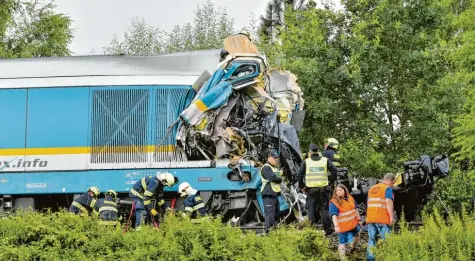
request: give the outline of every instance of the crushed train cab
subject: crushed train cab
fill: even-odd
[[[179,181],[168,191],[167,199],[175,198],[179,183],[186,181],[199,190],[209,209],[235,220],[245,219],[252,204],[255,208],[251,218],[258,222],[262,217],[258,194],[261,182],[258,172],[261,156],[266,147],[280,147],[287,150],[285,168],[292,173],[301,161],[295,129],[286,129],[294,119],[291,112],[302,110],[303,103],[295,107],[294,101],[284,95],[288,84],[275,91],[275,97],[267,97],[264,90],[255,87],[264,73],[265,61],[257,55],[247,60],[236,54],[227,55],[227,65],[220,64],[220,50],[205,50],[149,57],[119,56],[85,56],[50,58],[12,59],[0,60],[0,110],[2,117],[0,132],[0,209],[5,211],[21,207],[31,207],[35,209],[67,207],[78,194],[85,192],[89,186],[98,186],[102,192],[111,189],[119,192],[119,197],[124,198],[138,179],[161,172],[172,172]],[[244,119],[270,119],[265,128],[241,133],[242,127],[224,126],[227,121],[220,117],[230,102],[241,105],[239,111],[230,107],[225,117],[240,115]],[[251,104],[255,110],[270,106],[285,109],[287,122],[278,123],[268,115],[252,116],[239,114],[252,111]],[[218,86],[231,94],[214,107],[189,109],[199,100],[202,107],[203,100],[216,99],[207,91]],[[209,125],[210,119],[222,125],[217,139],[205,138],[207,129],[213,131],[214,124]],[[230,90],[214,81],[219,73],[221,82],[233,82]],[[184,110],[194,121],[194,125],[184,118]],[[281,75],[276,75],[276,82],[283,79]],[[253,92],[245,90],[253,84]],[[249,69],[254,70],[252,75],[246,74]],[[289,207],[283,202],[282,211]]]

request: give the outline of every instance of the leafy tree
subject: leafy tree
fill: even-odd
[[[352,171],[365,176],[374,176],[393,168],[400,169],[399,163],[405,160],[413,159],[425,153],[431,154],[447,152],[451,149],[453,118],[460,110],[461,96],[458,88],[442,84],[451,65],[447,60],[447,54],[451,47],[444,45],[453,35],[453,29],[450,24],[450,13],[442,1],[377,1],[349,0],[343,2],[345,12],[336,12],[330,9],[286,10],[285,27],[281,28],[280,39],[283,45],[270,48],[270,57],[276,65],[290,70],[296,74],[305,94],[307,115],[304,130],[301,136],[304,145],[310,142],[323,143],[324,138],[332,136],[342,141],[342,152],[345,163]]]
[[[27,1],[9,0],[4,0],[0,2],[0,57],[5,58],[35,57],[54,56],[63,56],[71,54],[68,45],[72,42],[73,34],[71,27],[71,19],[63,14],[55,13],[55,5],[51,2],[44,4],[38,0]]]
[[[309,3],[305,0],[270,0],[267,4],[266,9],[264,15],[260,16],[261,23],[258,31],[262,42],[267,43],[273,43],[277,37],[279,28],[284,25],[284,17],[285,9],[299,10],[303,10],[309,5],[313,7],[315,6],[313,0]]]
[[[453,44],[457,47],[450,57],[454,64],[454,71],[449,76],[447,81],[460,87],[465,93],[467,98],[465,101],[463,113],[457,118],[457,125],[454,130],[455,137],[455,145],[460,149],[455,155],[462,160],[469,160],[473,163],[475,156],[475,57],[474,53],[475,47],[475,20],[472,18],[475,17],[475,2],[472,0],[472,5],[459,16],[455,19],[455,24],[459,30]]]
[[[351,40],[350,77],[354,79],[353,84],[356,88],[361,88],[366,96],[363,100],[366,104],[366,111],[369,111],[377,125],[373,130],[366,128],[366,132],[381,138],[378,150],[386,152],[387,157],[386,162],[391,165],[407,159],[416,157],[424,153],[433,154],[439,152],[448,152],[451,145],[450,127],[452,123],[450,116],[456,114],[459,109],[455,101],[460,100],[455,90],[446,86],[440,86],[439,81],[445,77],[448,65],[445,58],[445,50],[439,43],[449,40],[443,30],[447,27],[444,8],[439,2],[426,0],[428,1],[402,1],[346,1],[347,14],[356,22],[351,24]]]
[[[109,46],[102,49],[105,54],[151,55],[155,55],[174,52],[221,48],[223,40],[228,36],[234,34],[234,21],[230,19],[225,9],[215,7],[214,3],[209,0],[205,3],[198,6],[192,23],[187,23],[181,26],[177,25],[169,32],[162,30],[158,27],[148,24],[142,19],[135,18],[129,28],[124,34],[123,40],[120,40],[118,36],[114,35]]]
[[[148,25],[144,19],[134,18],[131,25],[124,34],[124,40],[120,41],[117,35],[114,34],[109,47],[104,47],[103,50],[105,54],[115,54],[138,55],[148,55],[159,54],[165,52],[165,41],[163,40],[167,35],[166,33],[158,28],[151,25]]]
[[[454,37],[446,43],[450,52],[447,53],[447,61],[450,63],[449,72],[441,82],[446,88],[450,88],[457,90],[461,94],[463,103],[463,110],[456,118],[453,131],[455,137],[452,152],[453,170],[449,178],[438,183],[435,191],[438,196],[431,204],[439,209],[445,209],[446,205],[450,211],[460,211],[462,207],[471,207],[471,200],[475,195],[475,170],[474,166],[475,152],[475,85],[475,58],[474,54],[475,46],[475,22],[473,18],[475,15],[475,1],[446,1],[446,7],[453,12],[450,17],[451,21],[451,32]]]

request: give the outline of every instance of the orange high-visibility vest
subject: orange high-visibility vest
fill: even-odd
[[[334,198],[330,201],[338,208],[339,212],[338,217],[337,215],[338,220],[338,224],[341,233],[353,230],[358,224],[358,221],[356,213],[356,207],[355,202],[352,196],[348,194],[348,200],[342,200],[342,204],[340,206],[338,203]]]
[[[366,223],[388,224],[389,225],[391,224],[390,219],[390,214],[388,213],[385,194],[386,189],[390,187],[383,183],[379,183],[370,188],[368,195],[367,215],[366,219]],[[394,199],[394,193],[393,195],[393,201]]]

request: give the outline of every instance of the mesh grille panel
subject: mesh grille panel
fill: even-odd
[[[96,90],[92,91],[92,114],[91,157],[91,163],[123,163],[148,162],[148,126],[150,90],[144,89],[132,89],[130,90]]]

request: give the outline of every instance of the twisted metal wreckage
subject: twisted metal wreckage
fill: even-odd
[[[221,61],[217,69],[207,82],[197,89],[197,93],[192,102],[180,115],[180,119],[174,123],[179,125],[176,137],[178,150],[188,159],[230,159],[229,167],[234,169],[228,179],[239,181],[250,181],[251,172],[243,171],[242,165],[253,165],[259,168],[266,160],[268,151],[273,148],[281,151],[281,166],[285,178],[282,184],[281,210],[286,214],[281,223],[295,220],[302,221],[307,220],[305,204],[306,196],[298,191],[296,175],[303,160],[297,132],[301,130],[305,114],[303,94],[299,86],[295,75],[288,71],[270,68],[264,56],[260,54],[247,36],[237,35],[226,39]],[[448,173],[448,159],[445,155],[432,158],[423,154],[420,159],[404,163],[404,173],[399,174],[395,190],[396,196],[395,209],[399,218],[403,211],[407,220],[412,221],[430,196],[437,179],[446,177]],[[257,202],[260,196],[259,191],[254,189],[250,195],[248,190],[240,195],[253,200],[247,200],[241,211],[228,211],[233,205],[232,201],[223,194],[213,193],[207,204],[208,208],[212,213],[222,215],[234,224],[244,227],[255,227],[263,222],[262,208]],[[359,212],[365,218],[367,194],[370,187],[379,181],[375,178],[349,178],[347,168],[338,168],[337,183],[345,184],[360,205]]]
[[[256,227],[263,224],[263,203],[260,194],[261,181],[259,171],[270,149],[278,149],[281,153],[281,165],[285,178],[282,184],[281,211],[286,215],[283,221],[306,220],[305,195],[298,193],[296,176],[302,159],[297,132],[301,130],[305,115],[303,95],[294,74],[284,70],[272,69],[246,35],[236,35],[225,39],[220,62],[219,50],[207,50],[172,54],[154,57],[105,56],[16,59],[0,61],[0,95],[6,102],[1,103],[15,121],[9,122],[12,126],[4,131],[8,146],[2,149],[0,161],[1,182],[0,211],[8,212],[21,207],[31,207],[35,209],[69,207],[71,200],[91,185],[116,190],[123,199],[119,201],[121,216],[131,218],[132,203],[128,197],[131,187],[143,177],[163,171],[172,172],[180,182],[187,181],[200,192],[209,212],[239,226]],[[437,179],[448,175],[448,157],[431,158],[423,155],[419,160],[406,162],[396,190],[395,210],[400,215],[403,205],[406,218],[413,218],[430,194]],[[347,186],[359,204],[362,215],[364,215],[367,191],[378,179],[349,179],[347,168],[339,168],[337,182]],[[182,198],[177,197],[177,186],[165,189],[163,196],[180,210]],[[46,166],[35,166],[39,149],[54,155],[41,155],[41,159],[48,159]],[[58,120],[62,122],[61,129],[56,126]],[[46,118],[52,124],[43,124]],[[21,159],[11,167],[17,158]]]
[[[234,171],[227,177],[231,180],[250,181],[252,172],[243,170],[242,165],[260,167],[267,159],[267,154],[270,149],[278,149],[281,153],[281,167],[286,178],[282,185],[284,191],[280,209],[296,208],[301,213],[305,200],[298,202],[297,190],[288,184],[296,183],[295,178],[302,160],[299,141],[297,133],[302,127],[304,117],[302,91],[297,83],[297,78],[289,71],[270,69],[266,59],[251,42],[247,36],[239,35],[227,38],[224,43],[225,47],[221,54],[221,61],[213,75],[199,89],[191,104],[180,115],[181,120],[177,120],[174,124],[180,124],[176,137],[178,149],[190,160],[197,159],[213,160],[230,159],[229,167]],[[233,213],[233,220],[241,225],[254,221],[259,222],[263,216],[256,200],[251,200],[244,210],[237,215]],[[207,203],[212,213],[222,214],[227,211],[222,205],[223,198],[215,193]],[[251,208],[252,202],[256,203],[255,208]],[[259,194],[258,190],[253,192]]]

